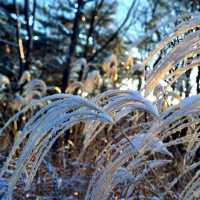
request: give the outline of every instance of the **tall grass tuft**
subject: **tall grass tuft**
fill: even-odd
[[[18,180],[22,175],[24,179],[27,186],[32,182],[38,168],[46,155],[58,137],[62,135],[68,129],[74,125],[82,121],[93,120],[100,120],[106,122],[112,122],[112,118],[101,110],[100,108],[93,103],[78,96],[59,94],[61,95],[56,95],[50,96],[38,101],[37,103],[42,103],[45,101],[50,99],[52,102],[48,105],[44,106],[40,111],[36,112],[34,116],[28,121],[22,130],[18,135],[10,153],[7,159],[1,172],[1,177],[9,177],[9,185],[7,193],[9,199],[11,199],[12,192]],[[17,114],[13,118],[14,121],[17,116],[23,112],[27,109],[27,106],[24,110]],[[16,155],[20,153],[19,157]]]
[[[194,67],[200,66],[200,15],[194,15],[186,22],[179,25],[174,33],[164,39],[142,64],[149,70],[146,79],[145,87],[141,92],[145,97],[138,92],[129,90],[110,90],[98,95],[92,100],[87,100],[81,97],[65,94],[58,94],[33,100],[9,120],[0,131],[0,138],[6,131],[19,117],[34,109],[34,114],[19,132],[10,152],[1,170],[0,185],[0,194],[6,199],[12,199],[12,193],[20,180],[30,186],[41,163],[45,161],[45,157],[56,140],[68,129],[73,126],[80,128],[77,124],[84,121],[83,133],[79,128],[78,133],[83,137],[83,141],[79,141],[79,154],[75,156],[76,166],[79,164],[85,167],[78,172],[86,175],[84,181],[85,186],[79,199],[91,200],[130,199],[158,199],[188,200],[200,199],[200,157],[200,95],[190,96],[182,99],[172,91],[168,90],[181,76]],[[151,102],[146,98],[150,94],[156,96],[155,102]],[[173,97],[178,101],[175,106],[172,101]],[[70,139],[70,144],[76,146]],[[165,81],[167,86],[161,84]],[[72,178],[76,175],[72,174]]]

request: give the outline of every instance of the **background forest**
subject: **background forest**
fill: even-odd
[[[200,180],[199,176],[200,156],[199,128],[200,88],[200,31],[200,0],[51,0],[0,0],[0,199],[7,200],[14,199],[61,200],[98,200],[109,199],[118,200],[145,199],[149,200],[170,199],[200,199]]]

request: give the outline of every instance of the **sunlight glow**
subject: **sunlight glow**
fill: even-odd
[[[146,99],[147,99],[152,102],[155,102],[156,101],[156,97],[152,94],[154,93],[150,93],[147,97],[146,95]]]
[[[123,78],[120,88],[122,90],[126,90],[130,89],[133,90],[137,90],[138,80],[128,79],[130,78],[125,78],[124,80]]]

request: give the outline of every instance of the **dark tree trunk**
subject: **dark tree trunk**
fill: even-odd
[[[36,4],[36,0],[33,1],[33,13],[32,11],[33,20],[32,25],[30,25],[29,18],[30,14],[30,10],[29,5],[30,4],[29,0],[24,0],[24,12],[26,27],[27,34],[28,36],[28,40],[26,42],[26,46],[25,63],[24,70],[29,70],[29,69],[31,62],[31,56],[33,44],[32,36],[34,25],[35,18]]]
[[[29,0],[24,0],[24,13],[25,19],[26,29],[28,37],[28,40],[26,42],[26,47],[25,62],[24,70],[28,70],[29,68],[29,58],[31,51],[32,39],[32,35],[30,26],[29,21],[29,2],[30,4]]]
[[[66,56],[65,68],[64,70],[62,82],[61,89],[62,92],[66,92],[65,91],[69,84],[70,75],[71,71],[71,64],[73,56],[74,56],[77,42],[77,40],[79,33],[79,27],[80,19],[82,15],[82,9],[84,5],[84,0],[78,0],[78,6],[74,21],[73,26],[73,31],[71,36],[71,40],[70,44],[69,49]]]

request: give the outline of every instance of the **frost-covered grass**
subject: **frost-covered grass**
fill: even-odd
[[[164,40],[149,56],[142,64],[149,67],[154,66],[146,78],[145,88],[141,92],[126,90],[109,90],[89,100],[78,96],[63,94],[49,96],[36,100],[25,106],[4,125],[0,132],[0,137],[7,133],[7,129],[31,110],[30,118],[20,130],[1,170],[0,185],[0,197],[6,199],[55,199],[75,199],[96,200],[119,199],[186,199],[200,199],[200,184],[199,171],[200,161],[199,157],[200,143],[200,95],[192,96],[183,99],[175,92],[169,89],[173,83],[178,82],[183,74],[194,67],[200,66],[200,31],[200,16],[192,16],[190,20],[178,26],[176,31]],[[70,128],[70,136],[68,140],[68,145],[64,144],[58,152],[54,152],[51,148],[57,139],[62,136]],[[152,102],[145,97],[150,94],[154,95],[156,100]],[[162,81],[166,81],[167,85],[162,85]],[[26,188],[22,189],[22,184],[26,184]],[[61,158],[63,162],[57,163]],[[175,99],[177,104],[173,105]],[[175,42],[178,37],[179,42]],[[157,60],[159,54],[161,58]],[[146,95],[142,96],[140,92]]]

